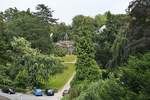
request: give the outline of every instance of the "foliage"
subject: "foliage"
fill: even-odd
[[[101,32],[98,32],[95,37],[94,40],[94,41],[96,45],[96,60],[98,63],[98,64],[103,66],[104,67],[111,67],[117,65],[113,63],[116,63],[117,61],[117,64],[120,63],[120,61],[118,61],[118,58],[123,54],[119,54],[122,52],[121,49],[123,50],[124,48],[124,46],[126,42],[126,32],[128,24],[128,19],[127,15],[119,14],[121,15],[116,15],[109,13],[111,12],[106,12],[105,15],[107,19],[106,22],[105,26],[107,27]],[[111,62],[108,62],[109,61]]]
[[[75,72],[75,65],[73,64],[66,63],[64,64],[65,68],[64,71],[61,73],[57,73],[59,74],[49,76],[48,89],[50,87],[56,89],[60,89],[65,85]]]
[[[150,59],[150,52],[149,52],[142,55],[135,57],[133,57],[133,56],[129,58],[128,65],[125,67],[120,68],[122,72],[122,75],[121,80],[124,84],[127,87],[132,91],[138,94],[141,99],[140,95],[141,96],[143,96],[141,97],[146,99],[144,100],[148,100],[150,98],[149,93],[150,95],[150,86],[149,88],[150,80],[150,61],[149,63]]]
[[[87,89],[90,83],[90,81],[89,80],[85,80],[83,81],[78,81],[77,83],[77,80],[75,85],[72,80],[72,84],[74,84],[72,86],[70,90],[70,91],[69,95],[68,100],[71,100],[79,96],[81,92]]]
[[[48,23],[52,23],[50,24],[56,23],[57,19],[54,19],[52,14],[54,11],[50,9],[52,8],[48,8],[48,6],[43,5],[45,4],[38,4],[36,8],[37,12],[35,13],[33,13],[44,21]]]
[[[47,82],[48,80],[49,75],[59,72],[60,72],[63,67],[62,66],[59,61],[53,58],[46,55],[41,54],[38,50],[34,49],[31,48],[31,44],[26,40],[23,38],[14,38],[14,41],[11,42],[12,46],[14,51],[17,51],[17,55],[14,57],[16,62],[16,67],[17,65],[19,69],[18,71],[18,75],[16,76],[16,80],[19,80],[17,84],[20,84],[25,87],[25,83],[22,83],[21,79],[24,79],[30,83],[29,86],[33,87],[34,86],[39,86],[43,81]],[[26,75],[21,75],[24,74]],[[22,73],[21,71],[22,69]],[[27,83],[26,85],[28,85]]]
[[[101,27],[103,26],[101,25],[105,25],[107,21],[107,19],[105,13],[104,15],[99,14],[95,16],[95,19],[96,27],[100,28]]]
[[[75,16],[73,19],[72,26],[72,34],[71,34],[73,38],[75,41],[79,39],[80,37],[84,36],[89,35],[93,36],[94,34],[94,32],[96,28],[95,27],[95,23],[94,19],[88,16],[78,15],[79,16]],[[84,32],[87,30],[90,32],[88,33]]]
[[[96,80],[101,77],[99,72],[100,72],[96,62],[94,59],[95,57],[95,52],[93,43],[92,39],[94,34],[94,27],[93,23],[94,23],[92,18],[80,15],[81,16],[76,16],[73,20],[73,27],[75,31],[73,32],[78,32],[75,34],[78,38],[75,37],[76,47],[77,60],[76,65],[76,73],[74,78],[72,82],[71,91],[71,98],[73,98],[79,96],[80,92],[85,89],[82,88],[87,86],[81,82],[91,82]]]
[[[50,24],[46,21],[43,18],[44,15],[37,15],[32,13],[39,13],[41,12],[40,11],[31,13],[29,9],[26,11],[20,11],[16,9],[18,8],[12,9],[14,8],[10,8],[3,12],[3,14],[6,24],[5,34],[7,35],[9,41],[11,41],[13,36],[18,36],[23,37],[29,41],[30,41],[33,48],[37,48],[43,52],[41,53],[48,53],[50,54],[52,50],[52,41],[49,35],[50,31]],[[41,13],[44,13],[43,10]]]
[[[81,92],[80,96],[77,98],[73,100],[126,100],[124,99],[132,100],[134,100],[129,97],[126,97],[128,93],[127,92],[125,89],[114,80],[113,79],[110,79],[106,80],[100,80],[97,82],[90,84],[90,85],[85,91]]]
[[[67,48],[66,48],[55,46],[54,51],[54,55],[57,56],[63,57],[64,56],[67,54]]]
[[[127,46],[129,54],[135,54],[139,52],[142,53],[147,51],[150,50],[150,21],[150,1],[148,0],[135,0],[131,2],[128,8],[128,13],[130,16],[130,21],[129,30],[127,35],[128,39],[128,44]]]
[[[80,80],[78,81],[87,80],[94,80],[98,78],[99,76],[98,77],[99,70],[97,65],[94,59],[94,52],[95,54],[94,48],[92,42],[90,30],[86,30],[82,29],[81,32],[83,32],[85,35],[78,40],[80,41],[77,41],[76,46],[77,57],[78,59],[77,58],[76,69],[76,73],[75,80]],[[86,25],[86,23],[84,24]],[[84,27],[86,28],[86,26]]]
[[[75,64],[74,63],[70,63],[70,62],[74,62],[76,60],[76,56],[74,55],[67,55],[63,57],[59,57],[59,59],[62,59],[65,67],[66,68],[62,71],[64,72],[58,73],[54,75],[49,76],[48,89],[50,87],[55,89],[59,89],[63,87],[65,85],[75,72]]]
[[[71,27],[65,24],[66,23],[62,23],[58,24],[59,23],[55,24],[52,26],[53,37],[53,41],[56,42],[60,41],[61,40],[65,40],[65,38],[64,38],[66,34],[67,34],[69,38],[68,37],[69,41],[72,37],[71,34]]]

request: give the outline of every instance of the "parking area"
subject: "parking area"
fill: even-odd
[[[0,92],[0,100],[60,100],[61,99],[60,95],[57,94],[57,93],[53,96],[45,96],[47,95],[36,97],[38,96],[24,94],[19,93],[13,94],[8,94]]]
[[[3,96],[0,96],[0,100],[10,100],[10,99]]]
[[[20,93],[12,94],[2,93],[4,92],[0,91],[0,100],[60,100],[62,97],[62,92],[61,91],[57,93],[56,92],[54,96],[45,96],[47,95],[39,96],[35,96],[31,94],[24,94]]]

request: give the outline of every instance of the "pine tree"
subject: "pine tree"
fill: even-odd
[[[81,81],[88,80],[92,81],[98,78],[99,74],[99,69],[97,65],[95,59],[94,61],[95,55],[95,51],[94,46],[92,41],[93,33],[94,33],[90,26],[89,24],[88,26],[88,22],[89,18],[88,17],[84,17],[81,21],[82,25],[78,26],[80,27],[78,32],[80,33],[78,34],[82,34],[78,40],[76,40],[76,49],[78,60],[77,58],[76,69],[76,73],[75,80],[77,81]]]

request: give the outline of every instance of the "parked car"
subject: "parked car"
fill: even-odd
[[[64,90],[62,96],[66,96],[64,95],[69,94],[69,90]]]
[[[15,94],[15,89],[7,87],[3,87],[5,88],[2,88],[2,92],[11,94]]]
[[[34,95],[37,96],[43,96],[43,93],[41,89],[34,89],[33,92]]]
[[[54,96],[55,91],[52,89],[46,89],[46,91],[45,92],[47,96]]]

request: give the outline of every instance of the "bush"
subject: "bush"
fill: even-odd
[[[57,56],[62,57],[66,55],[67,53],[67,49],[66,48],[58,47],[56,46],[54,50],[54,55]]]
[[[82,91],[86,90],[91,82],[89,80],[79,81],[74,81],[74,79],[71,83],[71,87],[69,95],[69,100],[73,100],[71,99],[78,97]]]
[[[81,92],[80,96],[74,100],[121,100],[125,99],[126,100],[127,98],[127,94],[128,96],[130,95],[130,97],[128,97],[128,100],[135,100],[130,98],[133,97],[133,94],[130,93],[129,95],[129,92],[128,91],[118,84],[115,80],[111,79],[106,79],[108,80],[100,80],[97,82],[95,82],[89,85],[89,86],[85,91]]]
[[[28,78],[30,78],[28,74],[27,70],[24,69],[23,71],[20,71],[18,75],[17,75],[15,80],[16,84],[14,84],[18,87],[25,88],[29,86],[29,83],[30,79]]]
[[[16,92],[26,93],[27,91],[27,89],[17,88],[15,88]]]
[[[147,100],[150,99],[150,95],[149,97],[150,91],[150,52],[147,53],[141,56],[137,57],[130,57],[128,63],[128,65],[124,67],[120,68],[120,71],[121,69],[123,76],[122,74],[121,80],[124,84],[124,86],[128,88],[132,91],[136,93],[139,97],[140,98],[148,98],[143,100]]]

